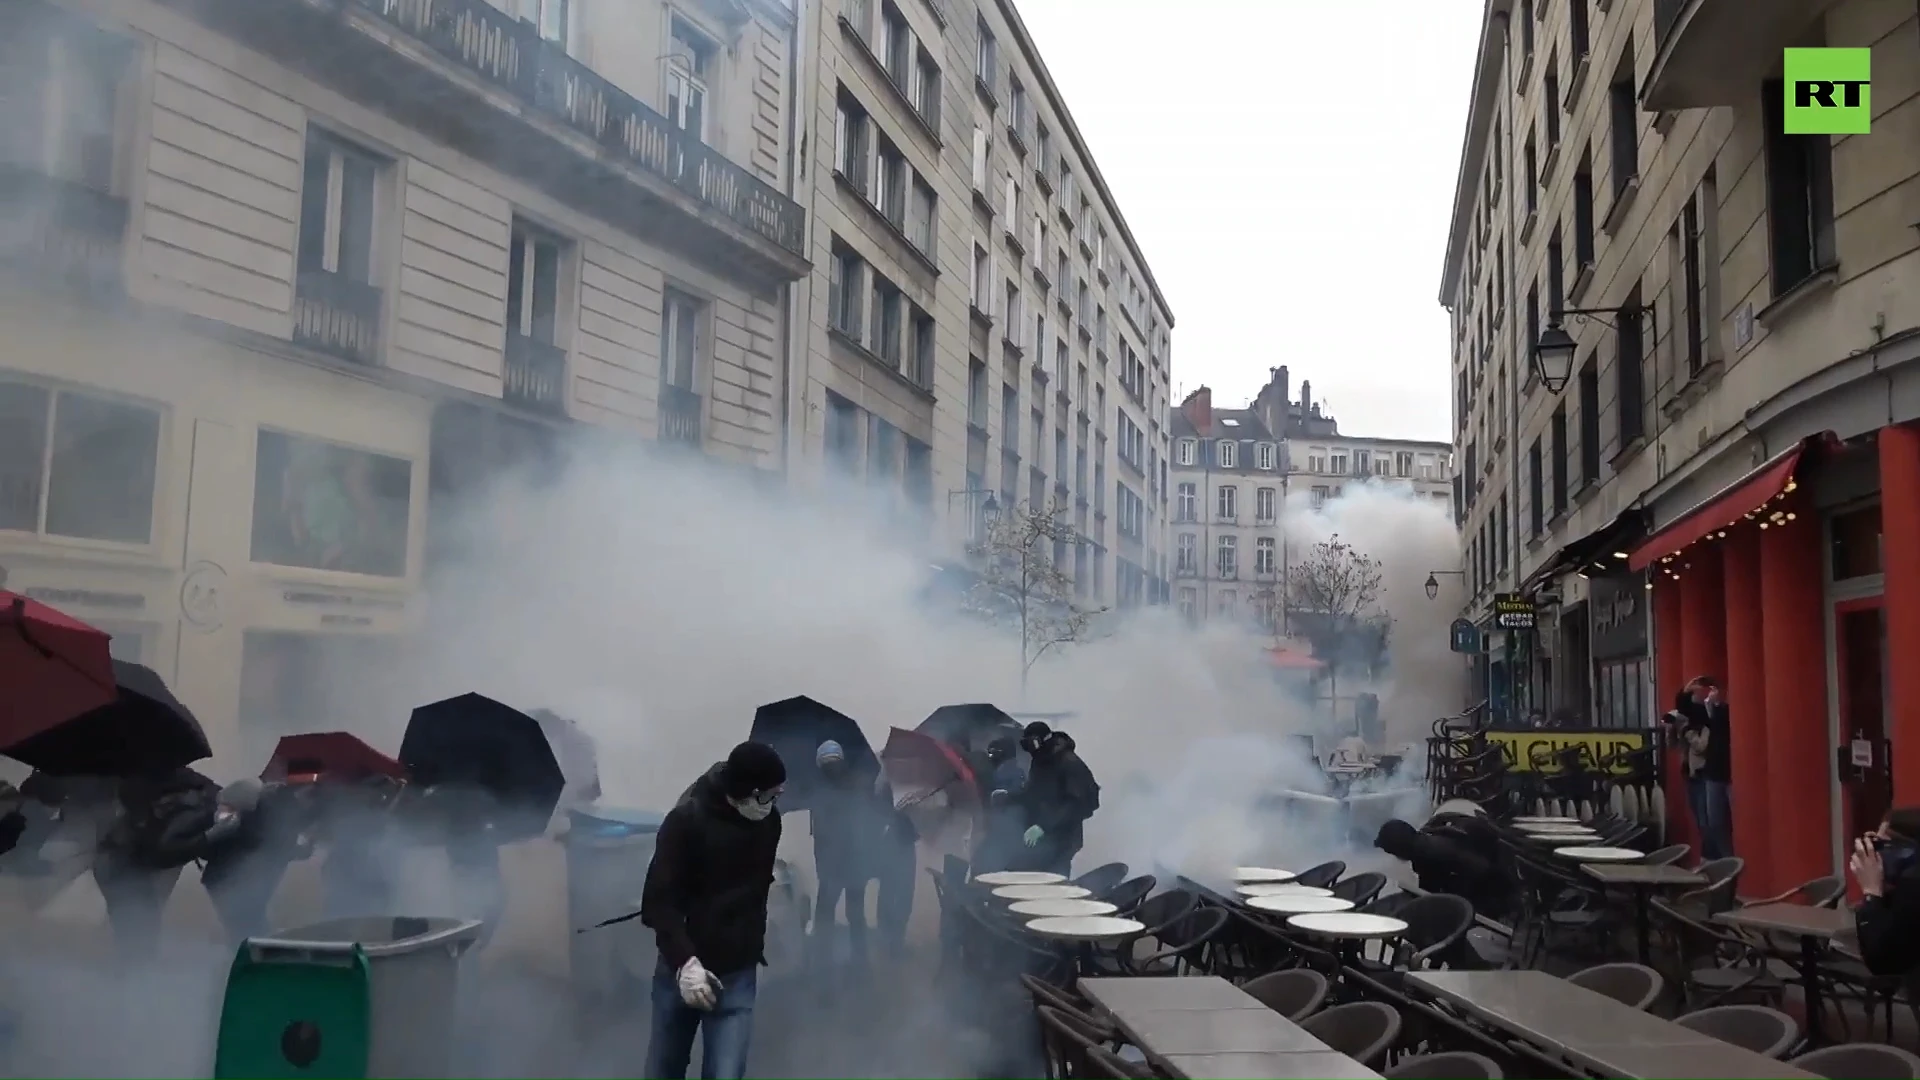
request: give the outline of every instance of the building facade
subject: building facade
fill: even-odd
[[[810,278],[796,290],[798,365],[793,385],[791,437],[807,477],[828,482],[852,480],[901,507],[900,519],[935,546],[958,549],[977,537],[987,507],[1058,506],[1086,540],[1065,558],[1087,602],[1123,607],[1166,598],[1166,451],[1172,314],[1019,15],[1006,0],[824,0],[807,8],[800,68],[799,195],[812,221]]]
[[[1314,400],[1310,381],[1302,380],[1297,401],[1291,392],[1289,367],[1279,366],[1246,409],[1215,409],[1210,388],[1202,387],[1189,395],[1172,417],[1172,451],[1174,598],[1184,616],[1195,622],[1222,620],[1246,621],[1270,631],[1286,621],[1280,603],[1292,554],[1282,526],[1290,495],[1296,508],[1316,511],[1357,483],[1402,488],[1417,497],[1451,506],[1451,449],[1447,443],[1343,435],[1335,418]]]
[[[25,0],[10,7],[0,89],[11,108],[0,156],[5,343],[0,355],[0,555],[10,586],[112,630],[118,653],[156,668],[206,724],[221,768],[257,767],[273,737],[323,720],[298,715],[317,656],[377,659],[395,638],[426,625],[436,509],[497,465],[543,454],[569,424],[587,423],[768,471],[778,467],[786,340],[782,294],[808,270],[802,209],[789,197],[785,108],[793,12],[758,0],[568,4],[551,0],[205,0]]]
[[[1467,535],[1468,618],[1483,620],[1495,591],[1529,594],[1541,608],[1539,630],[1496,645],[1486,688],[1510,715],[1554,709],[1602,726],[1648,727],[1690,676],[1720,676],[1736,715],[1733,787],[1767,797],[1735,797],[1735,842],[1758,892],[1842,870],[1847,838],[1920,789],[1920,673],[1888,660],[1920,650],[1920,563],[1882,556],[1920,545],[1920,236],[1909,226],[1919,180],[1920,30],[1913,7],[1866,0],[1491,0],[1486,12],[1440,300],[1453,313],[1457,481]],[[1804,45],[1871,49],[1871,132],[1832,136],[1783,133],[1782,49]]]

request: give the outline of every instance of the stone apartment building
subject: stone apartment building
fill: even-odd
[[[432,507],[497,466],[540,455],[566,425],[590,424],[762,470],[777,469],[788,362],[783,295],[809,268],[803,209],[791,196],[787,108],[795,13],[771,0],[575,0],[16,0],[0,52],[0,254],[9,269],[0,298],[0,555],[14,587],[112,630],[118,652],[156,667],[205,721],[221,759],[260,754],[252,717],[291,718],[316,654],[370,656],[422,623]]]
[[[1310,381],[1302,380],[1297,401],[1291,393],[1289,367],[1270,368],[1270,378],[1245,409],[1217,409],[1206,386],[1190,393],[1173,415],[1172,450],[1174,593],[1181,612],[1192,621],[1238,620],[1271,625],[1279,616],[1278,598],[1292,555],[1282,524],[1291,496],[1295,510],[1316,511],[1355,484],[1370,483],[1404,488],[1417,497],[1450,505],[1450,448],[1447,444],[1341,434],[1336,419],[1314,400]]]
[[[937,547],[957,548],[977,536],[988,511],[1020,505],[1059,506],[1085,541],[1054,553],[1087,601],[1121,607],[1166,600],[1168,407],[1172,313],[1014,5],[1006,0],[822,0],[806,12],[800,73],[799,197],[813,220],[807,252],[815,270],[796,290],[799,321],[792,438],[809,477],[850,479],[898,504],[903,522]]]
[[[1598,726],[1647,729],[1687,678],[1707,672],[1725,681],[1741,733],[1732,741],[1734,788],[1768,798],[1735,797],[1735,844],[1757,893],[1843,870],[1847,842],[1920,781],[1920,669],[1896,661],[1920,650],[1920,562],[1890,554],[1920,548],[1920,140],[1920,21],[1912,4],[1878,0],[1488,0],[1439,299],[1453,315],[1457,485],[1466,539],[1464,616],[1485,624],[1495,592],[1527,594],[1540,606],[1538,630],[1494,640],[1478,686],[1505,716],[1557,710]],[[1864,135],[1786,134],[1782,61],[1788,46],[1870,49],[1872,126]]]

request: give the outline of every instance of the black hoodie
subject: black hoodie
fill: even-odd
[[[1920,862],[1910,858],[1905,865],[1887,875],[1881,896],[1866,898],[1854,911],[1860,956],[1871,973],[1882,976],[1913,976],[1920,973]]]
[[[1100,788],[1089,768],[1077,754],[1075,741],[1064,732],[1055,731],[1050,734],[1040,754],[1032,755],[1026,785],[1018,798],[1029,824],[1039,826],[1044,834],[1042,843],[1054,851],[1069,856],[1078,852],[1084,843],[1083,824],[1098,809]]]
[[[718,763],[689,788],[661,824],[642,894],[641,921],[655,931],[660,958],[675,972],[693,957],[717,977],[763,964],[769,893],[782,828],[777,808],[761,821],[749,821],[726,800],[719,778],[723,765]]]

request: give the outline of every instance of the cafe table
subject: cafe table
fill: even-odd
[[[1375,1080],[1379,1074],[1336,1050],[1226,980],[1212,976],[1149,978],[1088,977],[1078,980],[1078,989],[1096,1009],[1110,1016],[1127,1039],[1183,1080],[1245,1080],[1250,1077],[1283,1080]]]
[[[1579,868],[1581,872],[1604,886],[1624,887],[1630,890],[1634,901],[1638,961],[1643,965],[1651,965],[1650,930],[1650,913],[1651,891],[1657,888],[1697,887],[1707,884],[1707,879],[1697,872],[1670,865],[1651,865],[1643,863],[1603,863],[1583,862]]]
[[[1820,1002],[1819,963],[1834,938],[1854,930],[1853,912],[1846,910],[1787,903],[1766,903],[1720,912],[1713,916],[1714,922],[1747,931],[1784,935],[1798,939],[1800,946],[1798,966],[1804,993],[1808,1043],[1815,1048],[1825,1043]]]
[[[1736,1077],[1757,1080],[1813,1080],[1814,1074],[1657,1017],[1546,972],[1525,969],[1494,971],[1415,971],[1408,974],[1407,989],[1440,1000],[1464,1015],[1598,1075],[1622,1080],[1719,1080]]]

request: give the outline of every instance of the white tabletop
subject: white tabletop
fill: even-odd
[[[1289,883],[1255,883],[1236,886],[1235,892],[1245,897],[1286,895],[1305,896],[1333,896],[1332,890],[1323,888]]]
[[[1328,912],[1324,913],[1304,913],[1291,916],[1287,921],[1289,925],[1301,930],[1331,937],[1373,939],[1396,937],[1408,930],[1408,923],[1398,918],[1358,912]]]
[[[1353,902],[1339,897],[1325,896],[1280,895],[1276,896],[1259,896],[1248,898],[1245,902],[1247,906],[1263,911],[1281,914],[1329,913],[1349,911],[1355,906]]]
[[[1580,833],[1596,835],[1597,831],[1588,826],[1572,823],[1520,823],[1515,827],[1520,831],[1533,834]]]
[[[1596,862],[1631,862],[1644,858],[1644,853],[1631,849],[1612,847],[1589,846],[1556,847],[1555,854],[1575,861]]]
[[[1117,907],[1109,902],[1089,899],[1051,899],[1020,901],[1011,904],[1009,910],[1015,914],[1032,917],[1078,917],[1111,915],[1117,913]]]
[[[1037,871],[999,871],[974,876],[973,881],[992,886],[1033,885],[1058,884],[1067,882],[1066,876],[1057,873]]]
[[[1566,824],[1577,825],[1582,824],[1580,819],[1572,817],[1540,816],[1516,816],[1510,820],[1516,825],[1533,824]]]
[[[1029,931],[1052,937],[1086,941],[1094,941],[1128,936],[1146,930],[1144,924],[1135,920],[1111,916],[1074,916],[1070,917],[1047,917],[1030,920],[1026,925]]]
[[[1015,901],[1078,899],[1090,897],[1090,890],[1083,887],[1063,884],[1006,885],[995,889],[991,895],[1001,899]]]
[[[1237,883],[1281,883],[1293,881],[1297,875],[1291,871],[1277,868],[1243,866],[1234,868],[1232,878]]]

